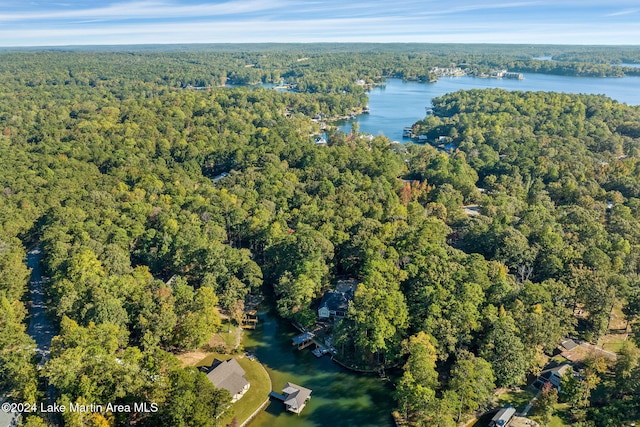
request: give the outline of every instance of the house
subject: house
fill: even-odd
[[[228,390],[232,398],[232,403],[240,399],[250,389],[250,383],[245,377],[245,371],[234,358],[226,361],[221,361],[216,359],[207,373],[207,378],[218,388]]]
[[[306,388],[292,383],[288,382],[282,392],[282,394],[272,391],[270,396],[282,401],[285,405],[287,411],[298,414],[302,411],[310,397],[312,390]]]
[[[534,387],[541,388],[546,384],[549,383],[560,392],[561,378],[566,374],[572,372],[572,368],[570,364],[564,363],[559,365],[543,370],[538,377],[534,383]]]
[[[511,407],[505,407],[501,408],[491,420],[488,427],[504,427],[508,425],[514,416],[516,412],[515,408]]]
[[[339,280],[335,290],[327,290],[323,296],[318,309],[318,315],[319,319],[340,318],[345,318],[350,303],[353,299],[357,282],[354,280]]]

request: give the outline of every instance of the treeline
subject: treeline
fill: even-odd
[[[76,53],[14,56],[0,65],[0,269],[0,302],[5,306],[0,347],[2,385],[18,400],[38,393],[33,348],[24,326],[27,273],[23,263],[26,245],[38,241],[43,247],[50,312],[61,327],[42,375],[59,391],[58,402],[157,402],[161,409],[157,414],[63,415],[66,425],[214,425],[229,399],[196,370],[182,368],[172,354],[204,345],[220,323],[215,305],[228,309],[251,293],[274,293],[279,315],[308,325],[315,321],[315,303],[340,275],[360,280],[346,318],[336,326],[334,341],[341,358],[361,367],[404,366],[397,396],[402,415],[413,424],[452,425],[487,402],[494,387],[522,385],[528,373],[537,372],[560,338],[573,333],[592,340],[604,334],[613,305],[620,304],[631,322],[639,316],[638,269],[638,149],[639,111],[604,97],[488,90],[460,92],[434,100],[434,115],[415,125],[418,132],[448,138],[458,149],[446,154],[428,146],[391,144],[385,137],[331,133],[328,147],[313,144],[314,114],[340,114],[367,98],[363,91],[348,91],[338,83],[300,93],[248,88],[183,90],[184,76],[225,55],[159,54]],[[364,62],[346,55],[297,61],[301,80],[320,81]],[[638,412],[635,364],[617,382],[628,419]],[[244,70],[259,70],[261,57],[232,53]],[[393,57],[361,54],[370,63],[393,62]],[[462,205],[478,203],[480,215],[470,216]],[[115,66],[128,57],[131,67]]]
[[[504,375],[517,372],[515,367],[537,360],[530,352],[537,345],[531,338],[538,337],[537,348],[544,353],[552,350],[560,336],[568,332],[594,342],[608,331],[613,309],[619,305],[630,323],[639,319],[640,271],[637,255],[640,241],[638,233],[639,181],[637,171],[640,143],[634,130],[640,114],[638,107],[627,107],[602,96],[509,92],[497,89],[456,92],[433,100],[435,115],[415,124],[417,131],[432,136],[445,135],[455,149],[448,159],[463,158],[477,175],[477,189],[454,184],[451,208],[458,215],[444,218],[455,231],[453,245],[469,253],[477,253],[506,267],[514,281],[505,288],[500,308],[501,329],[492,329],[501,340],[511,340],[509,331],[515,332],[517,339],[488,353],[480,351],[489,360],[499,354],[500,363],[492,365],[498,384],[506,384]],[[582,383],[572,410],[576,422],[585,425],[615,425],[636,419],[639,414],[638,383],[630,377],[639,375],[636,350],[625,350],[624,359],[608,369],[587,367],[593,378]],[[619,395],[619,402],[608,404],[590,398],[590,392],[601,380],[607,389]],[[479,203],[479,216],[466,217],[459,212],[460,204]],[[429,163],[418,177],[434,182],[432,167]],[[640,340],[640,327],[632,323],[636,341]],[[529,372],[537,371],[529,365]]]
[[[300,92],[361,95],[364,87],[356,82],[361,80],[368,84],[378,83],[390,77],[422,81],[434,81],[437,77],[430,72],[433,67],[461,66],[477,73],[506,68],[512,71],[580,76],[617,77],[625,75],[637,75],[638,68],[613,66],[622,62],[635,62],[640,53],[630,48],[623,50],[612,48],[607,51],[611,61],[604,61],[599,57],[604,54],[601,49],[587,50],[572,56],[571,50],[554,48],[549,50],[546,46],[436,45],[409,44],[403,45],[335,45],[320,46],[310,45],[276,45],[273,50],[265,50],[264,46],[246,46],[241,50],[233,50],[228,46],[215,45],[210,49],[180,49],[176,47],[160,50],[133,46],[126,52],[105,47],[92,49],[7,52],[2,54],[3,59],[0,70],[8,80],[27,87],[44,85],[61,86],[98,86],[128,90],[125,86],[140,82],[151,83],[162,86],[204,88],[225,85],[250,85],[286,82]],[[552,52],[555,61],[543,61],[531,59]]]

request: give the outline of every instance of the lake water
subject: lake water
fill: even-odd
[[[574,77],[526,73],[524,80],[496,79],[486,79],[469,77],[443,78],[434,83],[403,82],[399,79],[388,79],[385,86],[376,86],[369,94],[370,113],[357,116],[361,131],[375,135],[384,135],[393,140],[402,141],[402,129],[425,117],[425,108],[431,105],[432,98],[451,92],[476,88],[503,88],[509,90],[536,91],[550,91],[572,93],[603,94],[623,103],[631,105],[640,105],[640,77],[606,78]],[[341,127],[346,133],[351,129],[348,122]]]
[[[336,427],[349,426],[389,427],[394,426],[391,413],[395,405],[392,386],[375,375],[363,375],[345,370],[325,356],[317,358],[311,353],[311,347],[303,350],[298,350],[291,345],[291,338],[299,333],[288,322],[280,319],[272,312],[260,312],[260,322],[257,329],[246,333],[244,341],[245,349],[254,353],[267,370],[272,380],[274,391],[280,392],[287,381],[312,389],[311,399],[300,415],[293,414],[286,412],[282,401],[272,400],[269,406],[250,423],[250,427],[305,427],[328,426]]]
[[[244,341],[245,348],[255,354],[268,371],[275,391],[280,392],[286,382],[293,382],[313,390],[310,401],[300,415],[287,413],[281,401],[274,401],[250,423],[250,427],[284,427],[355,426],[390,427],[394,425],[390,414],[395,406],[392,386],[378,377],[357,374],[343,369],[325,356],[319,359],[313,356],[310,349],[299,351],[291,345],[291,338],[298,333],[288,322],[278,318],[272,311],[262,311],[260,315],[260,324],[256,330],[247,332]],[[430,106],[432,98],[457,90],[477,88],[501,88],[512,90],[602,94],[631,105],[640,105],[640,77],[608,78],[583,78],[534,74],[525,74],[525,80],[485,79],[466,77],[441,79],[435,83],[404,82],[398,79],[388,79],[385,86],[376,87],[368,94],[371,113],[357,116],[361,131],[376,135],[383,134],[394,140],[402,141],[402,128],[408,126],[425,117],[425,107]],[[345,123],[342,130],[348,131],[351,123]]]

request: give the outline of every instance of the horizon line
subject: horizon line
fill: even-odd
[[[166,43],[120,43],[98,44],[70,44],[48,45],[0,45],[0,50],[11,49],[44,49],[87,48],[124,47],[151,47],[174,46],[243,46],[256,45],[260,46],[271,45],[296,45],[300,46],[311,45],[375,45],[379,46],[388,45],[450,45],[465,46],[469,45],[484,46],[525,46],[574,47],[617,47],[640,48],[640,44],[596,44],[586,43],[582,44],[572,43],[540,43],[536,42],[526,43],[509,43],[479,42],[415,42],[411,41],[407,42],[393,41],[383,42],[361,41],[321,41],[299,42],[266,41],[264,42],[186,42]]]

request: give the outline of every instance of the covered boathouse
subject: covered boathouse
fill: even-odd
[[[283,401],[287,411],[298,414],[302,411],[310,397],[313,390],[288,382],[283,389],[282,394],[271,391],[270,396],[279,400]]]

